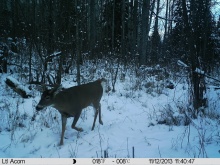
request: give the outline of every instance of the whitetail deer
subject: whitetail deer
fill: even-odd
[[[90,106],[88,105],[92,105],[96,111],[95,110],[94,122],[93,120],[92,130],[94,129],[97,116],[99,113],[99,122],[102,126],[104,124],[103,123],[101,119],[101,106],[100,101],[103,94],[103,90],[102,83],[103,82],[107,81],[103,78],[104,79],[99,79],[93,82],[81,85],[68,88],[63,90],[59,87],[56,87],[52,89],[44,91],[41,97],[41,99],[36,107],[37,112],[38,111],[48,106],[51,106],[55,108],[60,112],[62,120],[62,131],[61,136],[60,145],[63,145],[63,141],[67,118],[71,117],[75,117],[72,124],[72,128],[78,131],[83,131],[83,129],[75,126],[79,118],[83,108]]]

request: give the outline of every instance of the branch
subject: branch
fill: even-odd
[[[203,75],[218,82],[220,82],[220,80],[219,80],[208,75],[204,73],[205,74],[201,74],[197,72],[195,72],[201,75]]]
[[[208,75],[202,70],[198,68],[196,68],[194,72],[193,70],[193,72],[203,76],[205,76],[218,82],[220,82],[220,80],[216,79],[217,78],[212,77],[209,75]],[[177,63],[178,65],[184,67],[185,68],[189,68],[189,66],[180,60],[178,60]]]
[[[160,16],[155,13],[154,11],[150,10],[155,16],[159,18],[167,21],[171,21],[171,22],[176,20],[172,19],[168,19]]]
[[[55,57],[60,56],[62,52],[61,51],[59,52],[55,52],[47,57],[45,60],[46,62]]]

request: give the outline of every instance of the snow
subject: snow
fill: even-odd
[[[188,95],[187,86],[184,82],[175,84],[175,89],[165,89],[160,93],[153,92],[149,94],[146,89],[138,90],[131,89],[132,84],[129,78],[124,81],[118,80],[116,84],[116,92],[105,94],[101,100],[102,118],[104,125],[100,125],[97,121],[94,131],[91,130],[94,112],[92,107],[86,107],[76,125],[82,127],[84,131],[80,133],[70,128],[74,118],[68,118],[63,147],[59,145],[61,130],[61,121],[59,112],[51,107],[36,113],[35,108],[40,98],[41,92],[36,92],[34,98],[22,99],[5,85],[4,81],[7,75],[0,76],[0,90],[2,94],[0,98],[0,135],[1,139],[0,146],[0,157],[35,158],[52,158],[56,157],[65,158],[73,157],[82,158],[90,158],[103,157],[106,150],[109,157],[132,157],[132,147],[134,147],[135,154],[135,158],[180,157],[204,157],[219,158],[220,136],[219,122],[213,118],[199,117],[193,120],[194,125],[185,126],[184,124],[176,125],[171,124],[167,125],[158,123],[168,112],[172,111],[175,118],[182,115],[178,112],[187,108]],[[208,110],[216,115],[220,106],[217,100],[220,95],[219,90],[215,90],[211,87],[208,91],[210,108]],[[61,84],[65,87],[69,87],[76,84],[67,79]]]

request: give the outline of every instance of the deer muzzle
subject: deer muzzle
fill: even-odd
[[[44,107],[38,104],[36,107],[37,112],[38,111],[43,109]]]

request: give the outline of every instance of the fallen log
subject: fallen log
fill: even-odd
[[[31,97],[30,90],[19,82],[14,78],[10,76],[9,75],[6,79],[5,83],[11,88],[12,88],[14,92],[18,93],[22,98],[27,98]]]

